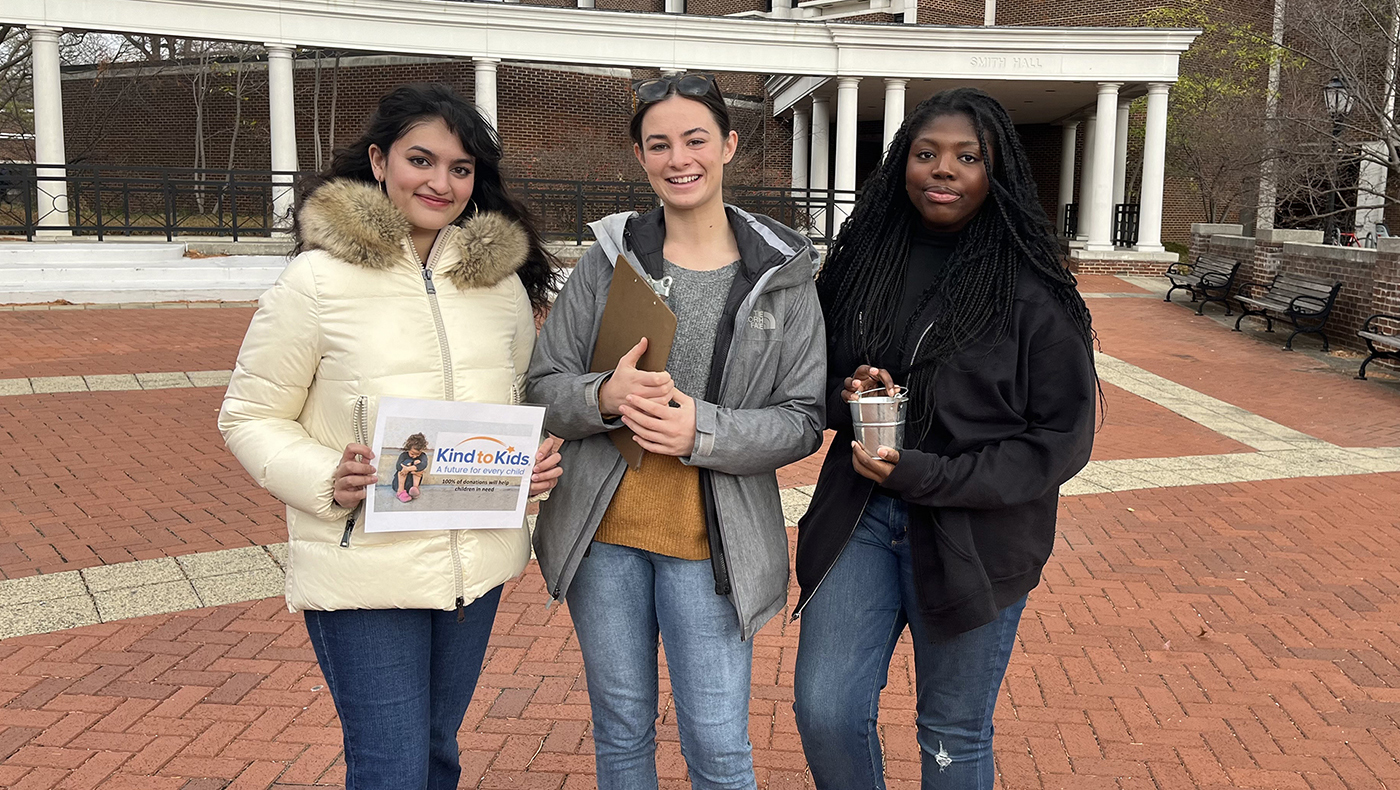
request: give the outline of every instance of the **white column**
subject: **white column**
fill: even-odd
[[[665,4],[664,9],[665,13],[671,13],[680,14],[685,12],[685,0],[665,0]]]
[[[984,0],[984,26],[994,26],[996,23],[996,0]]]
[[[290,227],[292,212],[294,208],[293,173],[298,170],[296,145],[293,70],[294,46],[282,44],[265,44],[268,59],[269,122],[271,142],[271,168],[286,174],[273,176],[273,199],[274,225],[284,228]]]
[[[1113,201],[1115,205],[1124,203],[1126,199],[1126,183],[1130,106],[1130,102],[1119,99],[1117,110],[1117,125],[1115,139],[1115,149],[1113,195]]]
[[[1101,251],[1112,250],[1112,208],[1117,106],[1118,83],[1099,83],[1094,135],[1095,145],[1090,153],[1093,157],[1092,180],[1092,202],[1089,208],[1087,249]]]
[[[577,0],[577,8],[590,9],[595,8],[595,0]]]
[[[888,78],[884,80],[885,90],[883,137],[882,151],[888,152],[890,144],[903,121],[905,116],[905,94],[907,79]]]
[[[39,180],[37,184],[37,222],[43,235],[70,235],[71,231],[58,229],[69,225],[68,202],[66,191],[66,160],[64,139],[58,38],[62,31],[56,28],[30,27],[33,86],[33,111],[35,135],[35,158],[38,165],[52,164],[57,167],[41,167],[36,170]]]
[[[1096,117],[1092,113],[1084,120],[1084,137],[1081,152],[1079,191],[1077,202],[1077,212],[1078,220],[1075,240],[1084,241],[1088,239],[1088,219],[1090,211],[1089,207],[1093,199],[1093,169],[1094,159],[1093,152],[1096,146]]]
[[[1056,230],[1057,235],[1063,235],[1066,219],[1068,205],[1074,202],[1075,188],[1075,174],[1074,169],[1077,139],[1078,121],[1063,123],[1059,192],[1057,214],[1058,224]]]
[[[1359,239],[1363,239],[1370,233],[1374,239],[1376,224],[1384,222],[1384,207],[1387,182],[1387,145],[1382,141],[1369,141],[1359,144],[1363,155],[1359,163],[1357,203],[1357,209],[1355,217],[1355,229]]]
[[[1169,84],[1163,83],[1153,83],[1148,86],[1148,99],[1146,112],[1138,239],[1135,249],[1148,252],[1161,252],[1164,248],[1161,242],[1161,231],[1163,208]]]
[[[787,19],[792,17],[792,0],[772,0],[772,6],[771,17],[777,19]]]
[[[812,196],[816,204],[812,211],[812,226],[820,233],[825,233],[825,208],[827,197],[825,191],[830,187],[829,174],[829,161],[830,103],[827,97],[813,96],[811,116],[811,166],[809,172],[809,188],[819,193]]]
[[[837,98],[836,148],[834,188],[844,193],[837,195],[837,215],[834,228],[838,228],[850,214],[854,204],[853,192],[856,185],[856,144],[859,77],[839,77],[838,81]]]
[[[497,68],[500,62],[498,59],[486,58],[473,58],[474,70],[474,79],[475,103],[478,109],[491,126],[499,131],[497,91]]]
[[[793,107],[792,155],[792,189],[797,190],[803,190],[807,188],[809,175],[811,131],[810,120],[810,111],[805,108]]]

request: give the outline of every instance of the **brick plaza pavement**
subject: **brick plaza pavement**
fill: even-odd
[[[1400,472],[1353,473],[1289,467],[1274,479],[1141,487],[1064,497],[1056,552],[1027,609],[996,716],[1000,788],[1400,788]],[[0,639],[0,788],[332,788],[343,782],[338,725],[299,618],[271,597]],[[220,445],[213,423],[221,387],[28,394],[0,399],[0,547],[0,613],[13,610],[4,597],[77,570],[147,567],[134,559],[219,557],[213,551],[285,541],[278,504],[253,486]],[[1105,355],[1327,443],[1321,452],[1400,446],[1400,388],[1393,379],[1357,383],[1314,356],[1278,352],[1282,337],[1235,333],[1114,277],[1085,277]],[[586,788],[594,786],[586,686],[566,607],[550,607],[534,567],[507,587],[479,690],[461,734],[465,788]],[[206,370],[231,366],[248,310],[145,310],[0,313],[0,337],[36,339],[21,356],[7,357],[0,378]],[[1221,457],[1225,468],[1263,452],[1114,384],[1105,384],[1108,414],[1096,442],[1095,462]],[[810,788],[790,708],[797,624],[780,616],[756,636],[751,732],[761,788]],[[913,737],[912,656],[906,641],[897,652],[881,705],[890,787],[917,788],[919,754]],[[663,697],[659,762],[664,788],[687,788],[672,708]],[[797,513],[820,460],[815,456],[779,474]],[[102,346],[84,350],[64,337],[100,337]]]

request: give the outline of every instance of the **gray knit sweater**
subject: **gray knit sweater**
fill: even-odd
[[[715,270],[697,271],[680,267],[669,261],[664,261],[664,274],[672,280],[666,302],[677,317],[677,329],[666,367],[678,389],[696,399],[704,398],[710,371],[718,325],[737,267],[733,264]]]

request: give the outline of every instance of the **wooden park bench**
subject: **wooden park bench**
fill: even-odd
[[[1365,340],[1370,354],[1362,363],[1356,378],[1364,380],[1367,366],[1375,359],[1386,359],[1400,362],[1400,335],[1386,333],[1379,322],[1387,319],[1396,325],[1400,325],[1400,315],[1376,314],[1368,318],[1358,336]]]
[[[1228,299],[1241,264],[1237,261],[1214,255],[1199,255],[1193,264],[1177,263],[1169,265],[1164,275],[1173,283],[1164,300],[1170,302],[1173,291],[1180,289],[1188,290],[1192,302],[1199,302],[1196,314],[1201,315],[1205,305],[1210,302],[1218,302],[1225,306],[1225,316],[1233,315]]]
[[[1268,332],[1273,332],[1273,315],[1293,325],[1294,330],[1284,345],[1286,350],[1292,350],[1292,342],[1297,335],[1307,333],[1320,335],[1324,352],[1329,349],[1329,342],[1323,330],[1343,283],[1333,280],[1290,273],[1279,273],[1264,292],[1256,297],[1237,295],[1235,300],[1241,304],[1242,313],[1236,322],[1235,331],[1239,331],[1242,318],[1253,315],[1266,319]]]

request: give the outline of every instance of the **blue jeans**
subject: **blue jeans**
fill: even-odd
[[[677,559],[627,547],[594,542],[567,590],[567,601],[583,656],[592,713],[598,790],[657,790],[655,724],[658,714],[658,635],[664,643],[682,750],[695,790],[751,790],[756,787],[748,729],[753,641],[743,642],[736,612],[726,597],[716,595],[710,562]]]
[[[457,735],[477,682],[501,593],[499,586],[464,608],[465,620],[458,623],[456,611],[416,610],[368,610],[306,611],[304,615],[315,653],[341,720],[346,766],[346,790],[456,790],[460,774]]]
[[[905,502],[874,493],[853,536],[802,613],[795,673],[795,714],[802,742],[817,790],[884,790],[883,760],[877,728],[879,696],[887,681],[889,662],[906,625],[910,630],[915,654],[917,737],[921,752],[923,790],[992,790],[995,772],[992,749],[994,706],[1013,646],[1025,598],[1005,608],[993,622],[945,641],[931,641],[919,616],[911,555],[906,533],[908,518]]]

